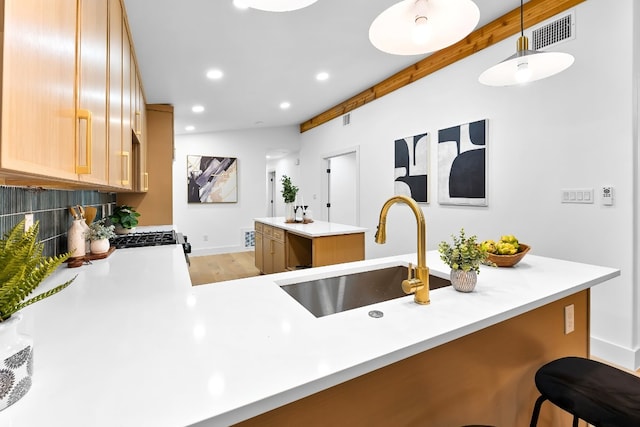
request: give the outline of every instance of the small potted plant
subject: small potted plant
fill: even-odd
[[[286,205],[285,216],[285,222],[295,222],[295,214],[294,205],[299,188],[291,183],[291,178],[286,175],[283,175],[281,180],[283,187],[281,192],[283,196]]]
[[[472,292],[477,282],[477,276],[480,272],[480,264],[492,264],[488,259],[488,254],[486,250],[478,244],[476,236],[467,237],[463,227],[458,236],[452,235],[453,243],[452,245],[444,241],[440,242],[439,247],[440,257],[451,269],[450,279],[453,286],[456,290],[464,292]]]
[[[42,256],[44,245],[36,240],[40,226],[37,221],[27,231],[23,220],[0,240],[0,344],[0,361],[4,361],[0,376],[0,410],[14,403],[25,395],[31,387],[32,381],[33,339],[18,332],[22,309],[57,293],[72,283],[75,277],[56,287],[30,298],[28,297],[41,283],[48,276],[69,258],[70,253],[49,257]]]
[[[126,234],[134,230],[138,223],[138,218],[140,215],[133,207],[126,205],[122,205],[116,207],[114,211],[109,217],[112,224],[115,225],[115,230],[116,234]]]
[[[116,237],[114,225],[106,225],[106,218],[102,218],[101,220],[93,222],[89,225],[89,229],[84,236],[90,240],[90,245],[91,253],[96,254],[100,254],[108,252],[110,247],[109,239]]]

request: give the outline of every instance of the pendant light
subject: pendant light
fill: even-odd
[[[402,55],[411,55],[424,54],[439,50],[455,43],[467,36],[477,25],[480,15],[479,9],[473,1],[469,0],[403,0],[382,12],[372,23],[369,30],[369,39],[376,48],[387,53]]]
[[[241,2],[244,6],[259,10],[277,12],[282,12],[291,11],[304,8],[316,2],[318,0],[241,0]]]
[[[529,50],[529,43],[528,39],[524,34],[523,0],[521,0],[520,12],[521,35],[518,39],[517,44],[517,52],[513,55],[496,65],[483,72],[479,78],[480,83],[491,86],[505,86],[518,85],[546,78],[563,71],[572,65],[574,61],[574,57],[568,53],[556,52],[542,52],[533,50]]]

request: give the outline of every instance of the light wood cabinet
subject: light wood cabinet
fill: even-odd
[[[285,271],[286,270],[285,247],[285,234],[284,230],[266,225],[262,225],[262,271],[264,274],[268,274]]]
[[[2,95],[0,169],[11,172],[21,172],[66,180],[77,181],[75,147],[75,122],[76,99],[74,91],[76,72],[76,0],[21,0],[1,2],[4,22],[2,48]]]
[[[265,271],[264,270],[264,264],[263,259],[264,255],[263,248],[263,225],[260,223],[255,223],[255,231],[254,229],[255,237],[254,245],[255,249],[255,253],[254,256],[256,268],[261,272]]]
[[[148,152],[148,160],[147,164],[149,183],[147,192],[118,192],[117,197],[117,203],[135,206],[141,214],[140,225],[160,225],[173,224],[172,169],[174,142],[173,107],[169,105],[157,104],[151,104],[146,107],[147,135],[146,139],[151,148]]]
[[[77,133],[78,167],[79,179],[84,182],[104,185],[108,185],[108,166],[107,157],[108,153],[107,134],[107,107],[108,21],[108,3],[102,0],[80,0],[79,5],[78,52],[78,104]]]

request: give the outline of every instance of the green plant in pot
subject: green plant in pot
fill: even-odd
[[[95,254],[99,254],[108,252],[110,247],[109,239],[116,237],[115,226],[111,224],[109,225],[106,224],[106,218],[102,218],[102,219],[91,223],[87,232],[86,233],[85,237],[90,240],[91,253]]]
[[[463,227],[458,236],[452,235],[453,245],[445,241],[441,241],[438,248],[441,260],[447,264],[451,269],[451,274],[450,279],[455,289],[464,292],[470,292],[474,289],[477,282],[477,276],[480,272],[480,265],[483,264],[493,265],[488,259],[488,252],[477,242],[477,238],[475,235],[467,237]]]
[[[25,225],[23,220],[0,240],[0,344],[0,364],[4,367],[0,372],[0,411],[25,395],[30,388],[32,373],[33,342],[31,338],[18,333],[17,328],[21,318],[20,310],[59,292],[71,284],[75,278],[31,298],[28,297],[39,285],[69,257],[69,253],[51,257],[42,256],[44,245],[37,241],[39,226],[38,222],[25,231]]]
[[[138,218],[141,215],[133,207],[126,205],[116,206],[114,211],[109,217],[112,224],[115,225],[115,229],[116,233],[121,234],[125,234],[133,230],[138,224]]]
[[[286,222],[294,222],[295,220],[294,202],[295,202],[297,193],[299,189],[298,187],[292,184],[291,178],[286,175],[283,175],[281,180],[283,187],[281,192],[283,196],[286,205],[285,218]]]

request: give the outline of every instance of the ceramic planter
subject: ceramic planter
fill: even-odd
[[[106,239],[92,240],[90,244],[91,253],[94,254],[100,254],[108,252],[110,247],[110,243],[108,239],[104,238]]]
[[[472,292],[476,286],[477,280],[477,275],[476,271],[472,270],[467,271],[452,269],[450,275],[450,280],[455,290],[462,292]]]
[[[28,336],[19,333],[17,329],[21,319],[21,313],[16,313],[4,322],[0,322],[0,411],[16,402],[24,396],[31,389],[33,369],[33,340]]]

